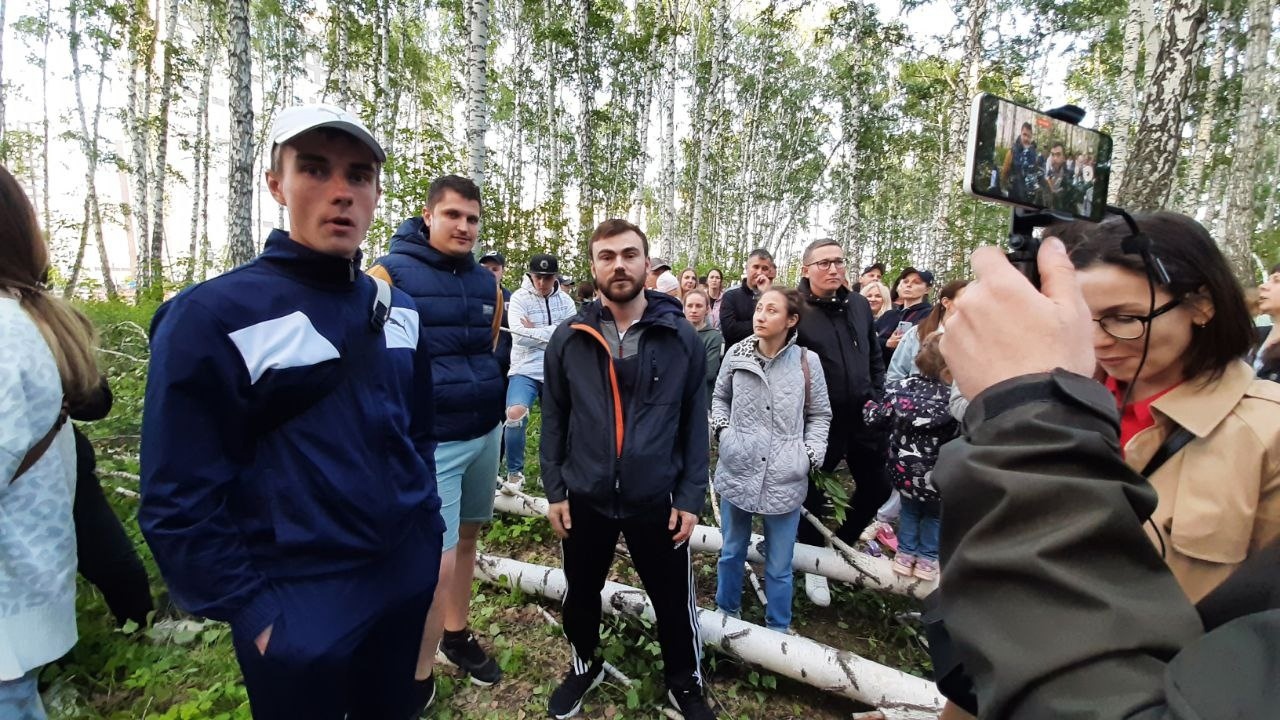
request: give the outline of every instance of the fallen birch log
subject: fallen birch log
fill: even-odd
[[[848,583],[858,587],[885,591],[922,599],[936,588],[936,582],[928,582],[912,577],[903,577],[893,573],[891,560],[856,552],[845,558],[831,548],[797,544],[794,551],[793,568],[797,571],[815,574]],[[518,489],[503,485],[495,496],[495,511],[524,516],[545,517],[547,512],[546,499],[527,495]],[[693,552],[719,553],[724,541],[719,529],[698,524],[689,540]],[[761,566],[764,562],[763,552],[759,551],[764,539],[761,535],[753,534],[748,551],[748,561]]]
[[[945,701],[931,682],[802,637],[778,632],[701,608],[699,618],[703,642],[729,655],[779,675],[877,708],[886,720],[936,720]],[[562,601],[566,591],[564,573],[559,569],[481,554],[477,560],[477,570],[481,580]],[[655,619],[652,606],[643,590],[607,581],[602,593],[602,607],[607,612]]]

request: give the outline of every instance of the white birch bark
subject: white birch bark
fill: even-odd
[[[87,68],[81,63],[79,53],[83,37],[79,29],[80,9],[79,3],[74,0],[69,6],[69,43],[73,69],[74,90],[81,133],[81,146],[86,158],[85,187],[92,217],[100,264],[102,271],[104,289],[109,299],[114,300],[117,296],[117,290],[111,274],[111,266],[103,233],[101,209],[96,189],[96,173],[99,160],[99,121],[101,113],[107,51],[104,45],[99,45],[98,89],[92,124],[88,119],[82,92],[82,77]],[[113,25],[108,34],[115,30]]]
[[[48,93],[48,64],[52,17],[52,0],[47,0],[45,5],[41,38],[42,49],[41,60],[42,147],[41,152],[42,174],[42,200],[43,226],[47,233],[52,226],[52,218],[50,205],[49,124]]]
[[[192,189],[192,217],[187,267],[184,280],[187,285],[195,280],[198,266],[201,279],[203,279],[206,258],[201,255],[201,238],[208,238],[207,219],[210,132],[209,127],[209,106],[212,75],[217,45],[212,12],[206,10],[202,41],[204,45],[203,62],[196,111],[196,138],[193,150],[194,166]]]
[[[1248,29],[1240,104],[1236,122],[1236,139],[1227,193],[1227,210],[1222,244],[1238,278],[1245,281],[1252,277],[1251,248],[1256,225],[1254,192],[1258,182],[1258,162],[1263,144],[1261,114],[1265,102],[1267,57],[1270,49],[1273,6],[1270,0],[1250,0],[1248,7]]]
[[[669,37],[663,53],[663,67],[662,90],[660,97],[660,113],[662,126],[661,163],[660,175],[662,243],[663,252],[672,256],[678,247],[676,232],[676,209],[675,204],[677,177],[676,172],[675,107],[677,84],[677,41],[679,22],[678,0],[666,0],[667,11],[666,18],[669,23]],[[675,258],[667,257],[670,261],[675,262]]]
[[[593,181],[594,171],[595,140],[592,119],[595,105],[596,75],[597,71],[594,66],[593,47],[595,40],[592,36],[589,24],[593,0],[577,0],[577,70],[579,94],[579,116],[577,128],[578,166],[579,191],[578,196],[580,236],[585,238],[591,231],[594,225],[595,181]]]
[[[1210,144],[1217,113],[1218,97],[1223,79],[1228,42],[1228,30],[1231,13],[1231,0],[1224,0],[1224,5],[1218,25],[1209,77],[1205,87],[1205,98],[1201,111],[1192,148],[1183,197],[1183,208],[1192,213],[1199,206],[1204,190],[1204,171],[1211,152]]]
[[[157,122],[156,149],[151,197],[154,215],[151,224],[150,253],[150,267],[145,276],[147,287],[160,288],[163,294],[165,243],[165,189],[170,107],[175,90],[177,69],[175,63],[178,10],[178,0],[169,0],[166,7],[163,73]]]
[[[467,88],[467,133],[469,149],[470,178],[481,188],[485,186],[486,150],[485,138],[488,125],[487,74],[490,13],[489,0],[467,0],[469,33],[467,56],[468,79]]]
[[[850,652],[833,648],[803,637],[781,633],[699,607],[698,618],[703,643],[768,671],[843,697],[875,706],[890,720],[936,720],[945,701],[932,682],[868,660]],[[487,582],[562,601],[567,589],[563,570],[482,554],[477,560],[477,576]],[[601,593],[602,608],[612,614],[624,614],[655,620],[654,609],[642,589],[607,581]]]
[[[951,228],[953,223],[952,210],[954,199],[962,185],[962,177],[964,164],[961,149],[965,147],[968,128],[970,102],[977,93],[981,72],[983,37],[988,7],[988,0],[971,0],[966,25],[965,45],[960,75],[951,106],[948,130],[941,144],[942,156],[939,194],[932,225],[934,238],[940,241],[952,237]],[[963,243],[953,243],[957,249],[963,249]],[[962,264],[965,260],[959,257],[958,262]],[[957,260],[952,258],[952,265],[956,264]]]
[[[1139,69],[1142,47],[1144,11],[1143,4],[1150,6],[1151,0],[1129,0],[1124,27],[1120,90],[1120,107],[1113,134],[1113,146],[1110,187],[1117,190],[1121,187],[1126,169],[1129,150],[1129,137],[1140,105],[1138,89]]]
[[[703,100],[699,132],[700,140],[698,150],[697,165],[691,203],[690,242],[691,246],[688,265],[696,267],[699,257],[704,220],[707,190],[706,185],[712,147],[716,136],[716,130],[720,117],[720,73],[721,55],[726,22],[724,0],[715,0],[711,10],[710,66],[706,90]]]
[[[254,183],[253,173],[254,161],[253,153],[254,115],[252,100],[252,86],[249,11],[249,0],[228,0],[229,78],[231,93],[229,108],[231,119],[228,174],[228,231],[227,266],[232,267],[248,262],[254,255],[255,244],[252,235],[251,218]]]
[[[794,551],[793,568],[797,571],[810,573],[845,582],[860,588],[879,590],[922,599],[936,588],[937,583],[902,577],[892,572],[890,560],[886,557],[876,557],[859,553],[846,557],[829,548],[797,544]],[[510,493],[510,487],[495,494],[495,511],[531,517],[546,517],[548,504],[545,499]],[[690,546],[695,552],[719,553],[723,544],[723,537],[717,528],[698,524],[690,537]],[[765,557],[759,550],[763,542],[763,536],[753,534],[748,550],[748,562],[763,565]]]
[[[1118,203],[1130,210],[1154,210],[1165,206],[1172,191],[1182,137],[1182,119],[1198,63],[1203,39],[1203,27],[1207,17],[1207,0],[1167,0],[1159,50],[1144,84],[1146,89],[1140,118],[1134,130],[1123,181],[1119,188]]]
[[[137,278],[144,281],[149,268],[148,243],[151,213],[149,199],[150,89],[151,61],[154,51],[154,38],[149,44],[144,38],[155,34],[149,31],[152,22],[146,2],[131,2],[129,48],[133,57],[128,68],[126,124],[131,140],[132,181],[130,211],[138,256],[129,258]],[[144,77],[140,83],[139,72]]]

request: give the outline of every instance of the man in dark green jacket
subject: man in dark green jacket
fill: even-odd
[[[935,476],[943,497],[941,611],[957,655],[973,682],[981,718],[1274,718],[1280,707],[1280,616],[1275,593],[1250,588],[1251,601],[1234,603],[1235,612],[1220,610],[1212,624],[1188,601],[1141,527],[1156,505],[1156,492],[1120,458],[1115,400],[1093,379],[1092,324],[1065,251],[1056,240],[1047,240],[1039,256],[1042,296],[992,247],[974,253],[975,282],[950,314],[942,348],[961,391],[973,400],[964,419],[964,437],[945,448]],[[1275,577],[1276,552],[1268,553],[1269,568],[1249,567],[1255,577]]]

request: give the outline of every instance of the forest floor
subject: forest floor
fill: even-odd
[[[84,427],[98,449],[100,478],[148,568],[157,602],[156,621],[170,629],[115,628],[102,598],[93,587],[81,579],[78,597],[80,640],[74,650],[42,673],[42,686],[51,719],[169,720],[250,718],[248,705],[226,625],[191,618],[172,605],[136,523],[137,460],[142,394],[145,383],[147,309],[106,303],[88,308],[103,334],[104,361],[117,399],[109,418]],[[569,664],[569,648],[559,628],[545,620],[543,609],[559,619],[558,603],[513,590],[476,583],[471,626],[493,652],[504,672],[504,680],[489,689],[474,686],[446,664],[438,675],[440,698],[424,718],[471,720],[546,717],[546,701]],[[793,628],[800,634],[926,678],[931,669],[916,626],[898,621],[899,614],[920,609],[913,599],[832,583],[832,607],[820,608],[809,603],[797,576]],[[709,650],[704,669],[711,696],[722,717],[748,720],[841,719],[866,708]],[[643,620],[606,617],[602,631],[602,654],[634,682],[629,689],[611,677],[585,702],[582,718],[661,718],[665,694],[661,679],[661,659],[654,628]],[[558,550],[546,519],[499,515],[482,538],[482,552],[553,566],[560,564]],[[716,555],[694,555],[697,593],[701,607],[713,607]],[[536,487],[537,413],[530,427],[528,487]],[[762,624],[763,610],[748,587],[744,595],[744,619]],[[638,577],[621,557],[611,573],[614,580],[639,587]]]

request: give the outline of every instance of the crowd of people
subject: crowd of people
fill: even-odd
[[[1024,715],[1069,704],[1035,684],[1041,676],[994,672],[991,664],[1023,662],[977,629],[1032,595],[1072,618],[1061,570],[1097,578],[1096,604],[1126,566],[1119,560],[1062,555],[1060,547],[1098,547],[1083,526],[1057,533],[1054,499],[1022,473],[1077,486],[1099,505],[1064,507],[1112,524],[1145,589],[1176,606],[1160,664],[1194,642],[1195,604],[1202,633],[1256,609],[1258,592],[1221,597],[1243,574],[1273,573],[1280,522],[1280,265],[1272,268],[1251,309],[1215,242],[1194,219],[1166,211],[1137,217],[1136,229],[1118,219],[1046,229],[1043,296],[1014,282],[998,254],[975,254],[976,283],[903,267],[889,285],[881,262],[856,270],[839,242],[820,238],[804,248],[797,287],[781,287],[770,251],[754,249],[731,287],[722,269],[673,271],[638,225],[618,218],[600,223],[587,241],[591,280],[574,284],[553,254],[531,255],[514,292],[504,287],[508,263],[502,251],[475,252],[484,209],[479,187],[452,174],[431,183],[423,212],[398,226],[386,255],[367,264],[361,253],[379,196],[383,146],[355,117],[335,107],[305,106],[282,110],[271,126],[267,186],[290,218],[252,262],[182,292],[155,313],[142,433],[140,525],[174,601],[188,613],[228,622],[255,718],[416,718],[435,701],[437,654],[482,687],[502,681],[502,671],[469,622],[479,531],[493,517],[495,482],[523,483],[528,415],[541,406],[540,470],[567,587],[562,609],[571,665],[547,702],[550,717],[572,718],[605,675],[600,649],[601,595],[621,535],[655,612],[669,702],[688,720],[718,717],[707,700],[689,537],[714,502],[723,531],[714,602],[718,613],[741,618],[745,560],[757,515],[763,530],[765,626],[791,633],[795,544],[827,545],[816,524],[834,513],[819,474],[848,473],[854,490],[834,537],[873,555],[892,554],[892,572],[949,588],[941,603],[955,655],[934,654],[940,676],[957,679],[945,717]],[[50,261],[29,201],[8,171],[0,172],[0,396],[6,415],[0,441],[0,717],[42,720],[37,673],[75,644],[76,524],[105,526],[89,445],[65,420],[105,416],[111,395],[96,367],[91,323],[43,286]],[[118,542],[79,549],[81,572],[102,587],[118,620],[146,622],[152,605],[138,558]],[[1116,658],[1113,641],[1086,627],[1032,663],[1058,676]],[[1129,477],[1134,499],[1119,512],[1091,485],[1093,474]],[[825,577],[805,574],[805,594],[818,606],[833,601]],[[1002,297],[1021,298],[1008,309],[1047,326],[1000,326]],[[1087,698],[1088,687],[1064,682],[1058,692]],[[1058,457],[1068,445],[1091,463]],[[1050,646],[1058,632],[1038,629]]]

